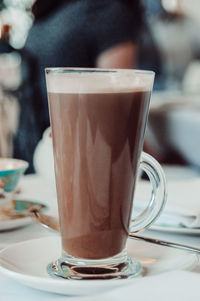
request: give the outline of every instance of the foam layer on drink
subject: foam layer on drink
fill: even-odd
[[[89,69],[86,71],[75,71],[70,69],[66,69],[66,72],[59,72],[59,69],[54,69],[55,71],[47,73],[46,77],[47,81],[47,89],[49,93],[66,93],[70,94],[79,93],[83,94],[106,93],[127,93],[137,91],[151,91],[153,82],[153,72],[144,72],[129,70],[101,70],[97,69],[97,71],[95,72]]]

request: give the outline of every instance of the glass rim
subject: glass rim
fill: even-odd
[[[45,67],[45,72],[48,76],[48,74],[65,73],[65,74],[69,73],[69,74],[74,72],[75,73],[82,73],[80,72],[86,73],[105,74],[117,74],[121,73],[132,74],[145,75],[154,76],[155,74],[155,72],[150,70],[130,69],[112,68],[96,68],[70,67],[47,67],[46,69]]]

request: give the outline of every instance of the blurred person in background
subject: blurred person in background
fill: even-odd
[[[10,32],[11,28],[10,24],[3,24],[1,28],[0,41],[0,157],[13,157],[13,140],[17,130],[18,124],[19,113],[19,109],[18,100],[15,93],[18,88],[20,84],[20,77],[21,63],[20,56],[16,52],[14,48],[9,44]]]
[[[138,41],[140,34],[143,21],[143,10],[140,1],[130,0],[70,0],[66,1],[62,0],[37,0],[33,6],[32,10],[35,20],[32,28],[29,33],[24,50],[29,53],[30,63],[26,78],[26,82],[21,92],[21,114],[18,134],[15,140],[15,149],[14,156],[29,161],[30,165],[29,172],[33,172],[33,156],[34,150],[44,131],[49,125],[49,116],[44,72],[44,68],[49,67],[85,67],[114,68],[132,68],[136,66],[138,54]]]

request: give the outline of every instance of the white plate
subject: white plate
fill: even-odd
[[[180,234],[187,234],[196,235],[200,235],[200,228],[189,228],[179,227],[167,226],[153,225],[148,229],[150,230],[162,232],[172,233],[177,234],[175,233]]]
[[[111,289],[137,281],[138,278],[122,280],[68,280],[59,278],[55,279],[50,278],[46,272],[46,268],[48,264],[59,257],[61,253],[61,248],[60,237],[48,237],[44,238],[36,239],[15,244],[5,249],[0,252],[0,271],[6,275],[27,286],[45,291],[69,295],[88,295]],[[128,250],[129,256],[134,257],[142,263],[144,270],[144,277],[154,274],[158,274],[167,271],[177,269],[193,269],[198,263],[198,257],[194,254],[158,246],[151,245],[144,242],[140,242],[133,240],[128,240]]]
[[[0,221],[0,231],[12,230],[13,229],[25,226],[33,222],[33,220],[32,219],[28,217],[29,218],[22,218],[11,220],[6,220]]]

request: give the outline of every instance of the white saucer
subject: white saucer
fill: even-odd
[[[46,271],[46,268],[48,264],[59,257],[61,253],[61,246],[60,237],[48,237],[44,238],[36,239],[15,244],[5,249],[0,252],[0,271],[6,275],[27,286],[45,291],[69,295],[88,295],[111,289],[137,281],[138,278],[122,280],[66,280],[61,278],[55,279],[50,278]],[[158,274],[167,271],[177,269],[192,269],[198,264],[198,257],[194,254],[149,244],[132,240],[128,240],[128,252],[131,257],[134,253],[134,257],[142,263],[144,270],[144,277],[148,277],[149,275]]]

